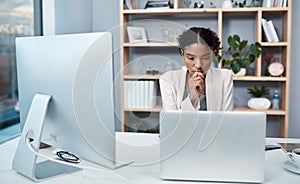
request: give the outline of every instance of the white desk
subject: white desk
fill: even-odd
[[[176,183],[193,184],[198,182],[191,182],[166,181],[159,178],[159,140],[158,135],[154,134],[126,133],[116,133],[117,141],[117,160],[126,161],[134,160],[135,164],[130,166],[124,167],[114,172],[126,178],[130,183],[137,184],[155,184],[159,183],[166,184]],[[264,183],[269,184],[300,184],[300,175],[287,171],[282,167],[283,163],[286,159],[284,152],[281,150],[272,150],[266,152],[265,167],[265,179]],[[61,183],[79,184],[94,183],[126,183],[125,180],[121,180],[115,175],[104,172],[84,169],[81,171],[64,175],[41,182],[40,183],[54,184]],[[34,182],[22,176],[14,171],[11,166],[14,155],[17,145],[19,139],[17,138],[0,146],[0,183],[3,184],[21,184],[34,183]],[[300,139],[292,139],[268,138],[267,143],[282,142],[296,142],[300,143]],[[129,147],[125,147],[124,144],[132,145]],[[207,183],[212,184],[212,182],[199,182],[200,183]]]

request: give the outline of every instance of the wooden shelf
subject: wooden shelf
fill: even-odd
[[[127,10],[123,10],[123,14],[126,15],[164,15],[171,15],[184,13],[185,14],[193,14],[206,13],[210,13],[217,14],[220,10],[221,9],[213,8],[196,9],[190,8],[180,8],[178,9],[139,9]]]
[[[289,44],[286,42],[261,42],[261,45],[264,47],[274,47],[279,46],[277,47],[282,46],[286,46]]]
[[[278,115],[282,116],[286,115],[286,112],[283,110],[274,110],[270,109],[261,111],[262,110],[254,110],[247,107],[236,107],[235,106],[234,111],[244,111],[242,112],[251,111],[255,111],[264,112],[268,115]]]
[[[233,79],[235,81],[272,81],[277,82],[275,81],[281,82],[285,82],[287,80],[286,77],[270,77],[260,76],[262,77],[254,76],[234,76]]]
[[[160,105],[156,105],[155,107],[150,109],[148,108],[125,108],[124,110],[127,112],[160,112],[162,110],[162,106]]]
[[[124,43],[123,46],[126,47],[177,47],[177,43],[169,42],[164,43],[160,42],[149,42],[147,43]]]
[[[234,76],[233,79],[235,81],[265,81],[284,82],[286,81],[286,77],[266,77],[248,76]],[[124,79],[133,80],[144,80],[142,79],[149,80],[158,80],[161,75],[124,75],[123,77]]]
[[[234,110],[235,111],[250,112],[255,111],[264,112],[268,115],[277,115],[282,116],[286,115],[286,112],[283,110],[274,110],[270,109],[261,111],[262,110],[257,110],[251,109],[247,107],[235,107]],[[125,108],[124,110],[127,112],[160,112],[162,110],[162,106],[160,105],[158,105],[153,108],[150,109],[146,108]]]
[[[177,47],[177,43],[171,42],[149,42],[147,43],[124,43],[123,46],[126,47]],[[264,47],[285,47],[289,44],[286,42],[261,42],[261,45]]]
[[[144,80],[142,79],[147,80],[158,80],[160,76],[161,75],[124,75],[123,77],[124,79],[133,80]]]
[[[258,7],[256,8],[223,8],[203,8],[199,9],[191,8],[187,8],[167,9],[141,9],[123,10],[122,12],[124,16],[127,15],[165,15],[184,14],[200,14],[202,13],[209,14],[228,13],[255,13],[262,11],[267,12],[284,12],[288,11],[288,8],[268,8]]]

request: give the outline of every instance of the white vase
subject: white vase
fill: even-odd
[[[222,4],[222,8],[232,8],[232,4],[231,0],[223,0]]]
[[[270,108],[271,104],[270,100],[264,97],[261,97],[257,98],[253,98],[249,99],[248,103],[248,107],[252,109],[259,110],[266,110]]]
[[[235,76],[245,76],[246,74],[246,68],[241,68],[239,72],[235,74],[233,71],[233,74]]]

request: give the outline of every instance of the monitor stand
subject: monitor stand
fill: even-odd
[[[40,94],[36,94],[33,98],[21,136],[19,142],[15,155],[12,166],[14,170],[27,177],[35,181],[40,181],[45,180],[51,177],[66,173],[82,170],[80,168],[65,165],[50,161],[49,160],[37,163],[38,156],[28,147],[31,146],[37,152],[39,151],[45,116],[47,111],[48,105],[51,99],[51,95]]]

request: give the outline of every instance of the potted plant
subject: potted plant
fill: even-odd
[[[241,8],[248,7],[261,7],[262,5],[262,0],[251,0],[251,4],[247,6],[246,3],[247,3],[246,0],[242,1],[243,2],[237,1],[232,0],[233,7],[237,7]]]
[[[249,40],[241,40],[240,36],[236,34],[232,35],[230,35],[227,40],[228,44],[228,48],[227,50],[222,57],[216,57],[219,62],[222,58],[222,63],[224,67],[229,66],[232,70],[234,74],[237,74],[241,69],[242,68],[248,68],[250,65],[252,63],[260,56],[262,52],[261,47],[262,49],[261,43],[257,42],[250,44],[250,47],[247,47],[248,41]]]
[[[237,7],[242,8],[246,7],[246,0],[245,0],[242,2],[234,1],[232,0],[233,7]]]
[[[269,90],[263,85],[261,86],[253,86],[248,88],[248,95],[249,93],[252,97],[249,99],[248,103],[248,107],[252,109],[259,110],[265,110],[270,108],[271,104],[270,100],[267,98],[263,96],[265,96],[269,94]]]

